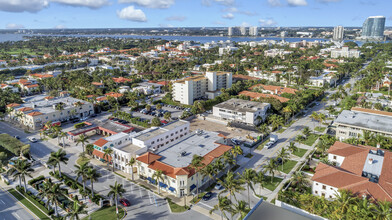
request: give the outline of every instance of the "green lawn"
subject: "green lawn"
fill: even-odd
[[[81,165],[89,162],[90,160],[86,157],[82,158],[84,157],[79,157],[76,162],[78,165]]]
[[[105,207],[98,210],[90,214],[91,219],[96,220],[102,220],[117,219],[116,217],[116,207],[114,206],[110,206],[112,207]],[[121,219],[125,214],[124,210],[119,206],[119,217],[118,219]],[[90,218],[88,217],[87,217],[82,220],[87,220]]]
[[[169,204],[171,211],[171,212],[176,213],[180,213],[185,211],[189,209],[187,208],[189,207],[181,206],[171,201],[172,200],[168,198],[167,200]]]
[[[307,149],[299,148],[297,150],[293,152],[294,155],[300,157],[301,158],[307,151]]]
[[[50,218],[47,217],[42,211],[37,208],[28,200],[20,194],[14,189],[10,189],[9,192],[25,206],[36,215],[40,219],[45,219],[49,220]]]
[[[266,176],[265,185],[264,187],[269,190],[272,191],[277,187],[282,180],[281,178],[275,177],[274,178],[272,184],[271,182],[271,178],[273,177],[269,176]]]
[[[280,165],[278,166],[278,170],[287,174],[290,172],[297,163],[297,161],[292,160],[288,160],[284,162],[282,167],[282,165]]]
[[[318,126],[317,127],[316,126],[314,130],[318,132],[322,132],[321,133],[325,131],[326,127],[322,127]]]
[[[310,134],[305,140],[301,141],[301,143],[309,146],[312,146],[317,139],[318,139],[318,135],[316,134]]]

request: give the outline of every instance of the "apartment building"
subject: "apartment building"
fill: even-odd
[[[320,87],[328,86],[329,87],[335,86],[338,79],[336,75],[336,71],[332,71],[328,72],[325,72],[319,76],[313,76],[309,78],[309,84],[313,86]]]
[[[161,89],[162,85],[161,84],[145,82],[143,83],[139,83],[138,86],[132,88],[132,91],[137,91],[138,93],[142,93],[146,95],[155,94],[159,94],[161,93]]]
[[[207,72],[203,75],[199,75],[179,80],[173,83],[173,99],[183,104],[192,105],[195,99],[199,99],[204,98],[212,99],[219,95],[222,88],[231,88],[232,82],[232,72]]]
[[[198,131],[189,134],[174,142],[153,152],[147,152],[136,158],[137,162],[137,172],[140,178],[145,180],[154,185],[158,184],[161,190],[179,197],[186,195],[189,195],[196,190],[197,186],[200,188],[210,180],[210,178],[199,174],[194,169],[190,167],[191,162],[194,155],[198,155],[203,157],[202,163],[206,166],[207,165],[213,163],[217,160],[226,152],[230,152],[232,147],[227,145],[227,140],[222,137],[219,133],[207,131]],[[156,180],[152,177],[157,170],[163,171],[163,181],[156,182]],[[226,169],[219,174],[216,175],[219,175],[227,170]]]
[[[392,183],[392,175],[389,174],[392,167],[392,152],[368,146],[357,146],[344,143],[337,141],[328,149],[328,160],[337,165],[328,165],[323,163],[319,163],[312,178],[312,194],[324,197],[332,201],[339,194],[338,190],[341,189],[349,190],[355,195],[362,198],[374,199],[380,201],[392,201],[392,188],[390,187]]]
[[[359,58],[360,54],[361,54],[359,50],[355,49],[349,49],[349,47],[341,47],[343,48],[339,48],[333,49],[331,51],[331,58],[337,58],[341,57],[350,58]]]
[[[213,107],[213,116],[217,117],[221,119],[230,121],[241,122],[253,125],[257,125],[266,119],[267,115],[267,111],[270,107],[270,103],[263,103],[251,101],[240,99],[233,99],[235,98],[229,100],[222,103],[218,104]]]
[[[15,119],[24,125],[32,129],[37,129],[42,128],[45,123],[49,121],[53,122],[67,120],[71,118],[76,117],[83,118],[90,115],[94,113],[93,104],[85,101],[70,97],[55,97],[40,95],[35,96],[24,99],[24,104],[19,104],[13,103],[6,106],[12,109],[10,113],[10,117]]]
[[[364,131],[369,131],[375,134],[378,134],[389,137],[392,137],[392,113],[370,109],[359,108],[354,106],[351,111],[347,110],[343,110],[334,122],[334,124],[336,127],[336,139],[343,140],[349,138],[357,138],[364,135],[363,134]]]

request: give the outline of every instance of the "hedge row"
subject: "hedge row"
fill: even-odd
[[[24,187],[22,186],[16,186],[16,188],[18,191],[19,192],[26,197],[34,204],[39,208],[45,213],[49,215],[53,214],[54,212],[54,210],[50,208],[45,207],[45,202],[44,202],[38,197],[34,195],[31,191],[27,190],[27,194],[24,190]]]
[[[15,155],[19,155],[21,149],[25,144],[20,141],[17,139],[13,137],[8,134],[4,133],[5,134],[0,134],[0,144],[1,146],[9,151]]]

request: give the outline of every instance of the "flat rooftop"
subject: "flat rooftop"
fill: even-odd
[[[49,95],[35,95],[37,96],[30,97],[23,99],[24,103],[20,105],[20,108],[25,107],[29,107],[39,111],[40,112],[44,114],[52,113],[58,111],[53,108],[53,105],[55,105],[59,103],[63,103],[64,110],[71,108],[74,108],[74,104],[78,102],[84,103],[85,104],[89,102],[71,97],[70,96],[66,97],[52,97],[48,99],[46,99]]]
[[[246,218],[246,220],[258,220],[262,219],[271,220],[309,220],[311,219],[320,220],[323,218],[315,216],[316,217],[312,218],[303,216],[291,211],[285,209],[263,201],[254,211],[251,215]]]
[[[239,112],[255,112],[261,109],[263,109],[269,106],[271,104],[267,103],[263,103],[252,101],[245,100],[241,99],[237,99],[233,98],[222,103],[215,105],[214,107],[231,110]]]
[[[384,115],[377,114],[373,114],[362,112],[356,112],[347,110],[343,110],[336,120],[335,119],[335,123],[354,126],[366,129],[384,132],[388,133],[392,133],[392,117]]]
[[[189,124],[189,122],[182,120],[179,120],[172,122],[165,125],[161,127],[154,127],[143,131],[142,134],[135,136],[135,138],[140,140],[145,141],[160,135],[170,131],[176,128],[177,127],[182,126],[186,124]]]
[[[223,138],[219,136],[218,137],[219,133],[215,132],[207,131],[200,131],[203,133],[199,134],[196,132],[191,133],[179,140],[165,147],[160,148],[154,153],[163,157],[160,160],[160,161],[173,167],[186,167],[191,164],[192,159],[194,155],[204,156],[213,150],[218,147],[220,142],[223,144]],[[182,154],[180,153],[185,152]]]
[[[122,132],[126,132],[130,131],[134,129],[133,127],[121,124],[107,119],[103,121],[95,120],[87,120],[86,122],[92,125],[85,126],[81,128],[72,130],[67,133],[75,136],[96,129],[100,128],[117,134]],[[106,140],[109,140],[110,137],[107,137]]]
[[[384,159],[384,157],[380,155],[369,153],[367,156],[364,166],[363,171],[372,174],[376,175],[379,177],[381,175]],[[369,161],[371,160],[372,162],[370,163]]]

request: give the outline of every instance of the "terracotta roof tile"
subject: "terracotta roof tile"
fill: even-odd
[[[7,105],[6,106],[6,107],[11,108],[19,107],[21,105],[16,103],[12,103]]]
[[[261,98],[273,98],[278,100],[283,103],[288,102],[290,99],[271,94],[267,94],[255,92],[247,91],[242,91],[238,94],[241,95],[242,95],[250,97],[252,99],[257,100]]]
[[[98,150],[94,149],[93,151],[93,155],[94,155],[104,160],[108,160],[108,162],[111,162],[111,158],[112,159],[110,155],[108,155],[104,157],[104,152],[102,152]]]
[[[33,108],[27,107],[23,107],[19,109],[18,110],[18,111],[25,112],[33,110]]]
[[[137,160],[147,164],[153,163],[152,162],[157,160],[161,158],[161,156],[155,154],[150,152],[148,152],[136,158]]]
[[[98,139],[98,140],[94,142],[94,145],[101,147],[105,145],[107,142],[108,144],[108,141],[102,138]]]
[[[28,114],[30,116],[35,116],[44,115],[42,113],[38,111],[35,111]]]
[[[367,109],[358,107],[354,107],[350,110],[353,111],[362,112],[372,114],[374,114],[388,116],[392,117],[392,112],[381,111],[372,109]]]

